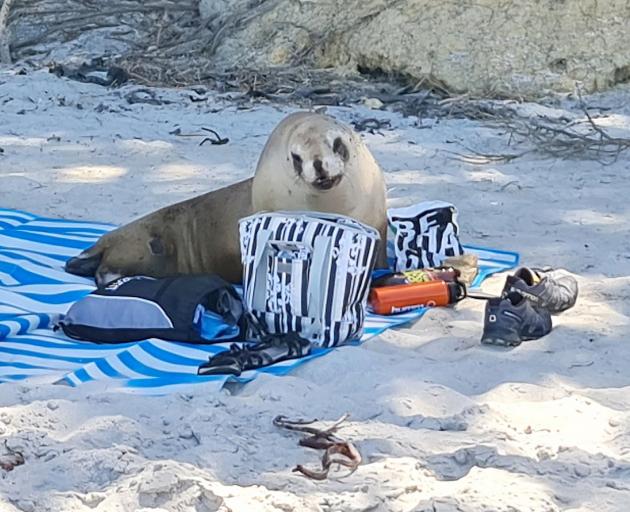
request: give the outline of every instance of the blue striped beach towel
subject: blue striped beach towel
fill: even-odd
[[[0,209],[0,383],[26,379],[75,387],[87,385],[146,394],[162,394],[200,385],[219,389],[228,381],[249,382],[259,373],[283,375],[310,359],[321,356],[333,350],[345,350],[349,348],[321,349],[306,358],[279,363],[263,369],[247,372],[237,378],[230,376],[200,376],[196,374],[198,366],[214,354],[228,348],[229,344],[194,345],[151,339],[135,343],[108,345],[76,341],[50,329],[57,314],[65,313],[71,305],[94,289],[93,281],[63,272],[63,265],[67,259],[93,244],[100,236],[115,227],[109,224],[45,218],[16,210]],[[517,266],[519,257],[516,253],[467,246],[465,250],[478,253],[480,260],[480,273],[473,285],[478,286],[488,275]],[[387,317],[368,314],[361,343],[390,328],[419,319],[426,310],[418,310]]]

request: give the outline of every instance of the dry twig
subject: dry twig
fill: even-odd
[[[584,130],[578,130],[576,125],[571,126],[566,122],[544,116],[539,116],[531,119],[513,118],[507,123],[503,123],[503,127],[514,137],[530,143],[536,151],[550,155],[557,158],[568,159],[582,158],[595,160],[605,165],[615,163],[622,152],[630,149],[630,139],[612,137],[590,119],[588,128]]]
[[[490,163],[504,163],[534,152],[545,154],[556,158],[569,159],[581,158],[595,160],[605,165],[614,163],[624,151],[630,149],[630,138],[613,137],[597,124],[588,110],[580,94],[579,96],[581,109],[586,119],[537,115],[533,116],[524,114],[512,103],[478,100],[458,99],[452,102],[442,102],[442,106],[448,108],[448,116],[460,116],[481,121],[492,127],[501,129],[509,135],[509,146],[517,143],[526,144],[531,147],[520,152],[498,155],[486,153],[466,148],[473,155],[451,152],[456,158],[469,163],[479,164]]]

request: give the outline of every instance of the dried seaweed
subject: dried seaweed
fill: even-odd
[[[358,467],[362,461],[361,455],[352,443],[338,437],[336,433],[341,425],[346,421],[350,415],[346,414],[339,419],[331,426],[326,429],[321,429],[311,426],[316,420],[311,421],[299,420],[290,420],[283,416],[277,416],[273,421],[274,425],[289,430],[305,433],[310,435],[299,440],[299,445],[324,451],[322,458],[322,470],[309,469],[302,465],[297,465],[292,471],[298,472],[311,479],[320,480],[326,479],[333,464],[349,468],[351,475]]]

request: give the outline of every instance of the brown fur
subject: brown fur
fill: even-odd
[[[241,278],[241,268],[237,220],[252,213],[251,206],[251,190],[252,178],[158,210],[106,234],[92,247],[77,257],[68,261],[67,271],[84,275],[94,275],[99,286],[121,276],[144,275],[159,277],[178,274],[215,273],[232,282],[239,282]],[[85,272],[80,272],[80,266],[86,268]]]

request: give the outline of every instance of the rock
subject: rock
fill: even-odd
[[[468,463],[469,459],[469,454],[467,450],[465,449],[460,449],[454,453],[453,457],[457,464],[462,465],[464,465]]]
[[[542,0],[523,2],[496,2],[491,0],[436,2],[432,0],[353,0],[330,2],[283,0],[199,0],[198,4],[191,0],[181,3],[181,8],[198,16],[205,29],[198,32],[197,51],[212,62],[213,68],[267,70],[275,66],[294,67],[302,65],[331,68],[342,74],[359,72],[408,77],[413,85],[442,87],[454,92],[469,92],[475,95],[504,95],[516,97],[538,97],[550,91],[574,92],[576,81],[587,92],[604,89],[618,83],[630,81],[630,40],[627,36],[628,0],[597,1]],[[132,55],[134,46],[155,46],[152,28],[165,15],[157,8],[129,16],[123,11],[105,16],[109,28],[95,28],[87,22],[61,34],[48,29],[61,21],[55,9],[15,16],[11,24],[13,58],[33,58],[33,51],[45,62],[69,63],[74,59],[85,61],[95,57]],[[135,34],[129,44],[113,36],[123,22],[129,24]],[[197,30],[186,16],[178,31]],[[41,38],[37,51],[33,44]]]
[[[613,428],[617,427],[622,423],[616,418],[611,417],[608,421],[609,426],[613,427]]]
[[[380,109],[384,106],[383,102],[376,98],[365,98],[363,101],[363,105],[367,107],[368,108],[376,110]]]
[[[199,13],[203,19],[211,19],[215,17],[223,15],[228,9],[229,4],[229,0],[200,0],[199,5]]]
[[[16,505],[19,509],[20,510],[24,512],[35,512],[36,508],[34,502],[30,500],[19,500],[16,504]]]
[[[294,55],[305,54],[318,66],[404,74],[427,84],[436,83],[458,92],[537,96],[549,90],[574,92],[575,81],[581,82],[587,91],[599,90],[630,79],[630,39],[627,35],[628,0],[584,0],[580,2],[541,0],[534,2],[496,2],[489,0],[471,3],[466,0],[456,0],[444,3],[431,0],[404,0],[391,3],[381,0],[349,0],[331,5],[327,2],[309,2],[305,4],[291,0],[277,0],[270,9],[261,11],[261,15],[247,19],[223,38],[215,53],[217,59],[227,65],[245,64],[249,67],[293,64]]]
[[[590,469],[587,465],[583,464],[577,464],[574,468],[575,475],[581,478],[585,478],[589,476],[591,474],[591,470]]]

